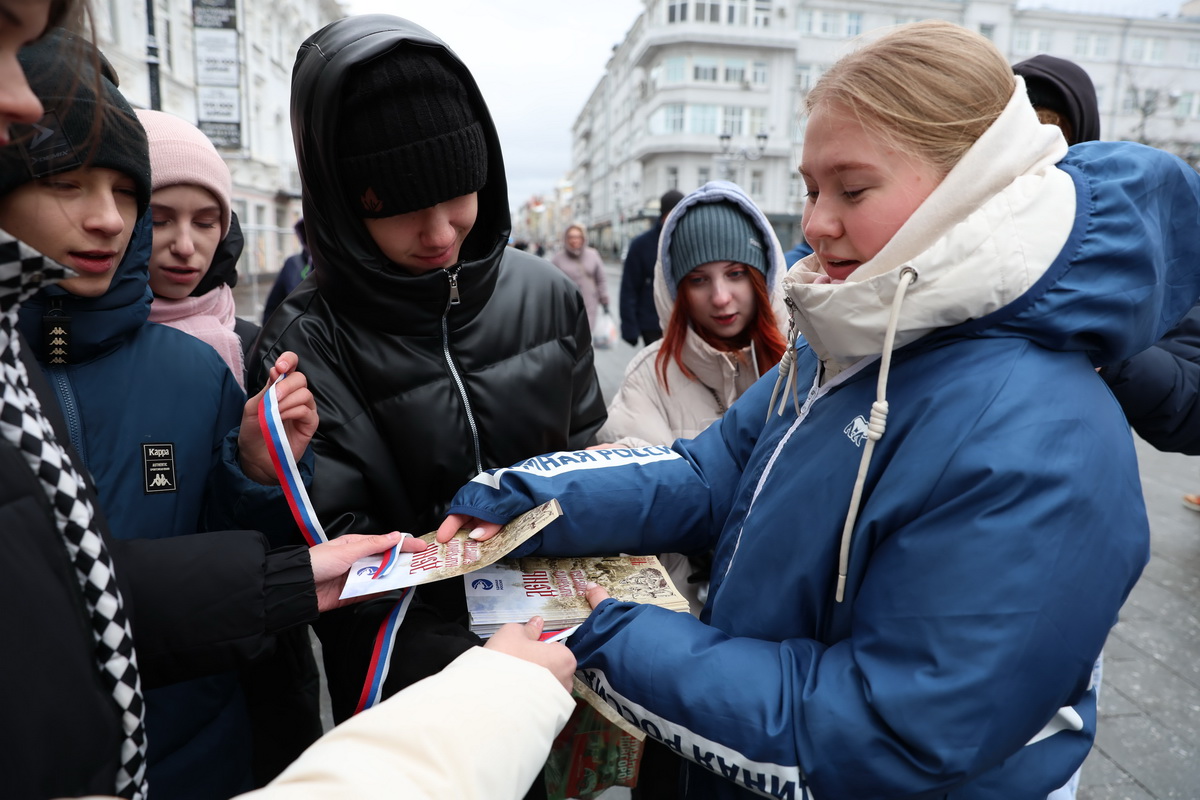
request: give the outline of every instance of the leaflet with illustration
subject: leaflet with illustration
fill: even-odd
[[[671,581],[660,561],[655,556],[606,556],[602,557],[580,557],[503,559],[464,578],[471,630],[486,639],[505,623],[524,622],[536,614],[544,618],[546,632],[579,624],[591,613],[585,595],[585,584],[590,581],[603,586],[614,599],[659,605],[675,611],[688,611],[688,603]]]
[[[384,559],[388,554],[370,556],[356,561],[351,569],[340,598],[352,598],[457,577],[492,564],[510,552],[562,514],[557,500],[552,500],[512,520],[493,537],[483,542],[470,539],[467,530],[460,530],[449,542],[438,544],[435,531],[420,537],[429,547],[421,553],[400,553],[394,555],[394,563],[384,564]],[[384,574],[376,578],[383,564]]]

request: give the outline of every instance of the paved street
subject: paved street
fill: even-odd
[[[1084,768],[1078,800],[1200,800],[1200,515],[1181,506],[1181,494],[1200,490],[1200,459],[1161,453],[1141,441],[1137,442],[1144,492],[1152,529],[1152,558],[1124,609],[1106,648],[1102,696],[1100,700],[1101,722],[1096,745]],[[606,400],[611,400],[621,380],[624,368],[637,349],[618,341],[613,348],[596,352],[597,370]],[[607,264],[613,312],[618,309],[619,265]],[[603,794],[604,800],[625,800],[627,790],[613,790]],[[239,310],[249,317],[249,292],[241,292]]]

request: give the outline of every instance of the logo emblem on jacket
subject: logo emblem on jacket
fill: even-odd
[[[844,433],[856,446],[861,447],[868,435],[868,422],[860,415],[852,420],[844,429]]]
[[[174,455],[174,443],[156,443],[154,444],[142,444],[143,456],[144,490],[146,494],[169,492],[174,492],[178,491]]]

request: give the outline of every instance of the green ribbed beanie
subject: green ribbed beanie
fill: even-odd
[[[676,287],[693,268],[710,262],[731,261],[746,264],[767,275],[767,254],[761,233],[749,217],[734,203],[726,201],[700,203],[687,208],[674,227],[668,249],[672,279]]]

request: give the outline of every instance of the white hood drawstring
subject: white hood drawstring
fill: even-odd
[[[781,358],[779,366],[779,373],[768,406],[766,421],[769,420],[779,394],[781,383],[785,388],[785,394],[780,400],[777,415],[782,416],[786,400],[787,391],[790,391],[797,417],[800,413],[796,376],[794,369],[795,357],[795,344],[798,334],[798,330],[795,323],[796,305],[790,297],[785,297],[784,301],[788,310],[789,320],[786,348]]]
[[[876,441],[882,438],[885,431],[888,411],[886,391],[894,342],[901,308],[908,285],[916,282],[918,275],[913,267],[904,265],[901,269],[882,348],[877,386],[877,399],[872,405],[866,441],[863,450],[841,538],[839,555],[838,576],[835,600],[839,603],[843,602],[848,570],[850,545],[861,502],[862,493]]]

